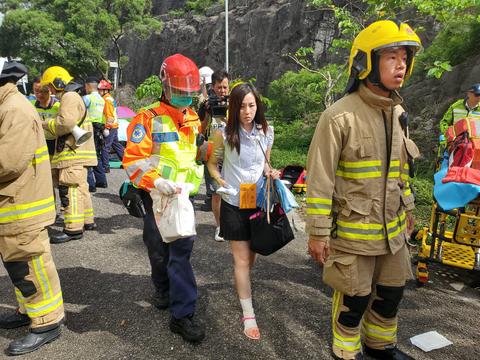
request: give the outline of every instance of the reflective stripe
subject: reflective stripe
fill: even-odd
[[[352,338],[345,338],[338,334],[336,327],[336,323],[337,315],[339,310],[339,306],[341,293],[336,290],[335,289],[332,301],[332,322],[333,340],[333,344],[338,347],[347,351],[356,352],[361,349],[360,334]]]
[[[382,328],[381,326],[375,325],[369,323],[364,320],[362,323],[362,328],[364,335],[373,338],[390,342],[395,342],[397,333],[397,328],[396,326],[389,328]]]
[[[52,293],[49,282],[47,280],[47,276],[44,270],[43,261],[41,261],[41,256],[37,256],[32,258],[32,263],[35,275],[37,280],[40,285],[42,291],[43,299],[46,300],[51,297],[52,297]]]
[[[384,240],[385,236],[384,232],[383,225],[379,224],[358,223],[354,223],[337,220],[337,235],[344,238],[355,240]]]
[[[405,191],[404,190],[404,195],[407,196],[411,195],[412,193],[410,188],[407,183],[407,187]]]
[[[19,303],[23,305],[29,317],[37,317],[45,315],[55,310],[63,304],[63,299],[61,291],[54,296],[50,280],[47,274],[42,256],[37,256],[32,258],[32,264],[35,277],[41,288],[37,290],[37,294],[40,289],[42,295],[43,301],[32,303],[28,303],[28,301],[22,294],[18,288],[15,288],[16,296]]]
[[[396,178],[400,176],[400,160],[391,160],[388,172],[388,178]]]
[[[49,158],[48,147],[46,146],[40,148],[35,151],[34,158],[31,163],[30,165],[32,166],[34,165],[38,165],[44,161],[49,160]]]
[[[63,301],[62,292],[60,292],[53,297],[47,300],[33,304],[27,304],[26,300],[18,289],[14,289],[16,290],[17,299],[19,303],[23,304],[28,315],[32,317],[37,317],[45,315],[50,313],[54,311],[62,305]]]
[[[394,220],[386,224],[387,228],[388,238],[390,239],[396,236],[406,229],[406,215],[404,211],[401,215]]]
[[[56,128],[55,119],[52,119],[48,121],[48,128],[52,134],[56,136]]]
[[[30,203],[15,205],[10,207],[0,208],[0,223],[4,223],[11,222],[17,220],[29,218],[46,213],[50,211],[55,209],[54,198],[52,196],[45,199]]]
[[[308,198],[306,199],[307,207],[307,214],[312,214],[329,215],[331,212],[332,203],[332,199],[320,198]]]
[[[337,176],[356,179],[381,177],[381,160],[373,160],[369,161],[360,161],[352,162],[340,161],[337,168],[336,173]]]
[[[84,215],[65,215],[64,223],[79,223],[84,222]]]
[[[410,176],[409,175],[409,164],[407,163],[405,163],[403,167],[403,170],[401,174],[401,178],[403,181],[407,181],[408,180]]]
[[[151,167],[151,163],[148,160],[144,159],[124,167],[128,175],[131,179],[135,176],[135,179],[132,180],[133,183],[138,186],[141,181],[143,177],[148,171],[153,170],[153,167]]]
[[[89,217],[94,216],[94,212],[93,208],[88,208],[90,209],[84,209],[84,213],[85,217]]]
[[[55,164],[61,161],[67,160],[80,159],[96,159],[96,152],[93,150],[77,151],[65,150],[60,153],[55,154],[52,160],[52,164]]]

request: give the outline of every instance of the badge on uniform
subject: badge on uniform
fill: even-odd
[[[140,143],[143,139],[145,136],[146,132],[144,126],[141,124],[136,124],[134,128],[130,138],[130,142],[131,141],[135,143]]]

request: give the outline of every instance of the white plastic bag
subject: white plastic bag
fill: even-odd
[[[194,211],[193,206],[189,199],[189,193],[193,187],[191,184],[177,184],[182,189],[180,193],[167,196],[161,194],[157,191],[152,190],[151,194],[153,201],[153,208],[158,229],[164,242],[169,243],[181,238],[184,238],[196,235]]]

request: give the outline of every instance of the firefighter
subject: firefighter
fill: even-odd
[[[64,316],[63,299],[59,279],[51,253],[47,228],[55,219],[55,208],[48,151],[40,118],[34,107],[18,90],[15,83],[28,72],[24,66],[14,61],[0,62],[0,130],[0,176],[0,253],[3,263],[14,286],[19,308],[13,313],[0,315],[0,328],[9,329],[31,325],[29,334],[10,343],[7,349],[8,355],[18,355],[31,352],[56,339],[60,334],[60,325]]]
[[[194,62],[179,53],[166,58],[161,66],[160,75],[163,87],[163,93],[160,101],[142,111],[132,120],[127,129],[127,144],[123,160],[123,166],[132,182],[140,191],[146,213],[144,219],[143,240],[147,248],[152,270],[152,278],[155,288],[154,305],[160,309],[169,308],[171,314],[170,330],[181,335],[186,341],[199,342],[204,338],[204,329],[194,316],[197,297],[197,287],[190,259],[195,237],[182,238],[170,243],[163,242],[155,221],[152,205],[152,199],[149,192],[155,188],[164,195],[170,195],[178,191],[177,183],[191,183],[194,187],[192,194],[197,193],[203,174],[203,165],[198,165],[195,159],[198,151],[197,140],[200,129],[200,122],[197,114],[189,107],[192,103],[192,98],[200,92],[199,70]]]
[[[62,205],[64,209],[64,228],[62,233],[51,238],[51,243],[63,243],[68,241],[82,238],[84,230],[94,230],[95,226],[92,202],[88,189],[87,178],[87,167],[96,165],[97,161],[93,137],[89,138],[83,145],[77,147],[77,140],[72,133],[77,125],[80,131],[92,133],[92,123],[87,119],[86,107],[81,97],[76,91],[80,85],[74,82],[67,70],[56,65],[45,70],[41,79],[41,85],[47,85],[52,93],[61,101],[57,117],[48,121],[43,126],[56,136],[56,149],[51,161],[54,179],[54,183],[60,187],[63,186],[67,188],[66,195],[66,203]]]
[[[102,155],[105,147],[105,139],[103,133],[105,129],[105,120],[103,114],[105,105],[105,101],[98,91],[98,81],[96,77],[91,76],[86,79],[85,88],[87,95],[83,96],[83,99],[87,109],[87,114],[86,121],[92,123],[93,127],[94,141],[97,157],[97,166],[91,167],[88,168],[88,172],[87,179],[89,187],[89,192],[96,192],[96,188],[107,188],[108,186],[105,171],[105,166]]]
[[[409,139],[401,104],[402,100],[397,91],[412,72],[415,54],[421,48],[421,41],[408,24],[392,20],[382,20],[373,23],[358,34],[352,45],[349,64],[350,78],[347,87],[347,95],[325,110],[318,123],[308,152],[307,221],[309,251],[314,259],[324,265],[323,280],[334,289],[332,305],[333,356],[337,359],[362,359],[361,332],[365,353],[376,359],[413,359],[396,347],[397,313],[406,280],[412,277],[409,254],[406,244],[407,234],[413,230],[413,219],[411,215],[414,205],[414,200],[409,184],[409,164],[419,155],[417,146]]]
[[[98,89],[100,94],[103,98],[105,102],[105,106],[103,111],[103,115],[105,123],[105,129],[104,133],[105,141],[105,146],[102,155],[103,163],[106,173],[110,173],[109,158],[110,150],[113,149],[120,161],[123,159],[124,149],[123,145],[119,142],[118,135],[118,131],[117,104],[110,92],[112,88],[111,83],[107,80],[103,79],[99,81]]]

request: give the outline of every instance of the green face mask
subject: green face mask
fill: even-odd
[[[187,107],[191,105],[193,100],[193,98],[188,96],[182,96],[172,95],[170,102],[171,105],[177,108]]]

